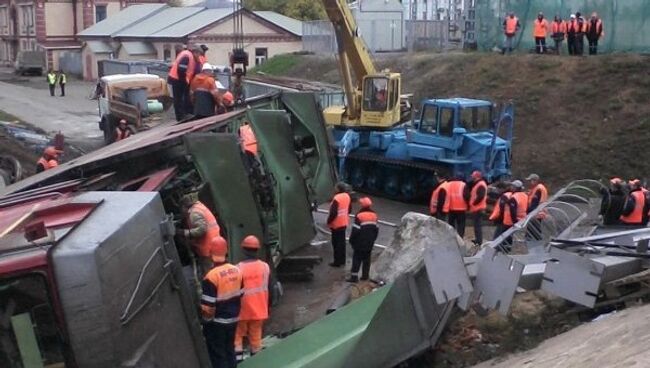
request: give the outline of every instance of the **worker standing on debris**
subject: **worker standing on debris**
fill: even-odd
[[[203,64],[201,72],[193,78],[190,84],[190,95],[194,110],[193,109],[194,118],[199,119],[214,116],[216,112],[216,107],[220,99],[213,73],[213,67],[208,63]]]
[[[115,130],[115,135],[114,140],[115,142],[120,141],[126,138],[130,137],[131,133],[130,129],[128,129],[127,121],[124,119],[120,119],[118,125]]]
[[[539,11],[537,18],[534,22],[533,35],[535,40],[536,48],[536,53],[541,54],[545,53],[546,47],[546,37],[548,33],[548,23],[544,17],[543,13]]]
[[[443,176],[437,175],[436,178],[437,185],[433,191],[430,199],[430,203],[429,207],[431,216],[435,217],[440,220],[446,221],[446,217],[449,210],[449,204],[446,199],[447,195],[447,191],[448,183],[447,179]]]
[[[349,214],[351,210],[351,200],[350,196],[347,192],[347,184],[340,182],[336,184],[336,190],[337,194],[333,197],[330,207],[327,223],[331,231],[331,239],[333,250],[333,262],[329,264],[332,267],[341,267],[345,265],[346,257],[346,230],[349,223]]]
[[[620,220],[626,198],[623,189],[623,180],[617,177],[610,179],[610,186],[608,189],[604,188],[601,190],[602,198],[600,213],[603,219],[603,225],[616,225],[620,224]]]
[[[548,199],[548,191],[544,184],[541,181],[539,175],[532,173],[526,179],[529,183],[528,201],[527,208],[527,213],[534,211],[542,203],[546,202]],[[542,239],[542,220],[546,217],[546,213],[543,209],[534,218],[530,220],[529,225],[528,232],[532,237],[533,239],[540,240]]]
[[[466,213],[468,209],[469,193],[465,182],[460,177],[456,177],[448,183],[446,201],[448,201],[449,214],[448,215],[448,223],[455,228],[460,237],[464,237],[466,218]]]
[[[576,12],[576,24],[575,47],[575,55],[582,56],[584,52],[584,37],[587,25],[585,21],[580,12]]]
[[[353,250],[353,254],[351,271],[351,275],[346,281],[355,283],[359,281],[358,274],[360,267],[362,271],[361,280],[368,280],[371,262],[371,253],[378,235],[377,215],[372,209],[372,200],[368,197],[363,197],[359,199],[360,209],[355,218],[350,237],[350,243]]]
[[[174,102],[175,117],[177,121],[182,120],[186,115],[192,111],[192,106],[189,95],[189,86],[193,78],[196,71],[196,66],[199,61],[199,56],[203,55],[200,46],[195,46],[190,50],[182,50],[177,56],[168,74],[168,82],[172,87],[172,91]]]
[[[37,162],[36,167],[36,173],[42,172],[58,166],[58,155],[63,152],[52,146],[47,146],[42,155]]]
[[[482,218],[487,207],[487,184],[480,171],[474,171],[471,175],[471,184],[469,206],[469,211],[472,218],[475,237],[474,242],[477,246],[483,243],[482,223]]]
[[[494,240],[503,233],[504,229],[503,223],[504,219],[505,209],[513,193],[512,186],[510,183],[504,183],[505,187],[505,191],[501,195],[498,200],[495,204],[492,212],[489,218],[489,220],[493,222],[495,226],[495,231],[493,237]]]
[[[256,236],[250,235],[243,239],[241,245],[245,259],[237,265],[241,273],[243,281],[241,305],[235,339],[235,351],[238,363],[243,360],[243,341],[244,337],[248,338],[251,356],[262,350],[262,334],[264,321],[268,319],[269,315],[269,292],[270,268],[268,264],[258,258],[258,252],[260,248],[260,241]]]
[[[241,140],[241,144],[244,151],[253,155],[257,155],[258,150],[256,137],[249,122],[245,121],[243,125],[240,126],[239,131],[239,135]]]
[[[514,40],[516,33],[520,28],[520,24],[518,19],[513,12],[509,12],[508,16],[506,18],[503,23],[504,35],[504,43],[502,49],[502,54],[508,52],[512,53]]]
[[[242,275],[238,267],[226,262],[227,253],[222,250],[214,249],[210,251],[210,257],[215,266],[205,276],[202,281],[201,312],[204,321],[203,329],[212,368],[233,368],[237,365],[235,353],[234,341],[240,312],[241,302]]]
[[[523,183],[519,180],[515,180],[512,184],[513,192],[511,197],[505,207],[503,218],[503,231],[507,230],[519,221],[525,218],[527,213],[528,197],[523,191]]]
[[[586,31],[585,31],[589,45],[589,55],[597,55],[598,45],[599,40],[604,36],[603,26],[602,21],[598,18],[598,14],[594,11],[589,22],[585,23],[586,27]]]
[[[641,182],[637,179],[629,180],[630,191],[626,197],[620,219],[621,223],[625,225],[636,226],[645,226],[648,220],[647,211],[648,213],[646,197],[642,189]]]
[[[51,97],[55,97],[55,91],[57,79],[57,75],[56,74],[52,68],[50,68],[46,76]]]
[[[562,19],[560,15],[556,15],[552,24],[552,37],[554,41],[555,51],[558,56],[561,52],[562,43],[566,37],[567,30],[567,26],[566,22]]]
[[[181,200],[181,209],[186,215],[186,224],[187,228],[177,230],[177,235],[192,242],[192,250],[195,256],[198,257],[198,267],[201,277],[212,268],[212,261],[210,257],[210,248],[217,237],[221,237],[220,228],[215,217],[208,207],[198,200],[198,192],[193,192],[183,196]]]
[[[567,24],[567,43],[568,51],[569,55],[576,55],[576,36],[578,28],[578,23],[575,15],[571,13],[570,19]]]

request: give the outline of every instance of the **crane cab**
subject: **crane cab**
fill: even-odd
[[[359,117],[352,116],[352,111],[344,106],[332,106],[325,109],[324,114],[325,120],[328,125],[350,127],[350,128],[359,127],[374,129],[389,129],[401,122],[401,77],[399,73],[387,73],[364,76],[361,88],[357,88],[355,95],[356,101],[356,106],[361,106]]]

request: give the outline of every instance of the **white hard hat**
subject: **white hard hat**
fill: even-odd
[[[213,71],[213,69],[212,65],[206,62],[202,65],[202,69],[200,70],[205,71]]]
[[[573,19],[576,18],[575,14],[571,14],[570,17],[571,18]]]

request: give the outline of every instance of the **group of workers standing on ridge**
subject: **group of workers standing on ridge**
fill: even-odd
[[[55,96],[56,85],[58,84],[60,88],[60,95],[61,97],[65,96],[65,86],[67,82],[67,77],[64,71],[61,69],[56,73],[51,67],[47,72],[46,78],[48,85],[51,98]]]
[[[262,350],[263,322],[269,318],[269,298],[270,266],[260,258],[261,241],[254,235],[245,236],[240,244],[244,259],[235,266],[227,261],[229,245],[222,235],[216,217],[205,204],[199,201],[196,192],[185,195],[181,200],[181,209],[185,217],[185,226],[177,228],[177,236],[188,241],[191,245],[191,255],[197,267],[197,275],[201,280],[201,293],[200,304],[203,321],[203,330],[211,363],[213,368],[234,367],[244,358],[244,339],[248,340],[250,354],[253,355]]]
[[[455,177],[449,180],[441,176],[437,177],[438,183],[432,193],[429,204],[429,211],[431,215],[441,220],[446,221],[455,228],[459,236],[464,237],[465,231],[466,217],[468,213],[471,217],[474,229],[474,243],[478,245],[483,243],[482,221],[487,207],[487,183],[480,171],[473,171],[470,181],[466,183],[461,177]],[[516,180],[506,186],[505,190],[495,205],[489,218],[496,226],[494,237],[495,238],[508,229],[548,199],[548,191],[537,174],[531,174],[526,179],[529,183],[529,193],[524,192],[524,185],[520,180]],[[540,226],[536,222],[531,226]]]
[[[561,53],[562,43],[567,40],[568,55],[583,55],[584,51],[584,39],[587,38],[589,49],[589,55],[596,55],[598,52],[598,42],[604,35],[603,23],[596,12],[592,13],[591,18],[587,20],[583,18],[580,12],[570,15],[570,19],[566,21],[559,15],[555,16],[553,21],[549,23],[545,18],[541,11],[533,22],[533,35],[535,42],[535,52],[539,54],[547,53],[546,39],[549,35],[554,41],[554,47],[556,55]],[[502,49],[502,54],[513,51],[515,39],[521,27],[521,23],[512,11],[507,16],[503,23],[504,35],[504,43]]]
[[[360,208],[354,217],[351,234],[349,240],[353,251],[351,272],[346,281],[351,282],[356,282],[369,279],[372,250],[378,235],[377,213],[372,208],[372,200],[368,197],[361,197],[358,201]],[[346,260],[346,231],[350,221],[350,214],[352,210],[352,199],[347,190],[347,185],[341,182],[336,184],[336,193],[331,202],[327,220],[327,224],[331,232],[331,241],[333,249],[333,261],[329,265],[336,268],[345,266]],[[358,276],[361,269],[361,277]]]
[[[215,77],[216,68],[207,62],[206,52],[208,48],[204,45],[195,45],[190,48],[180,51],[177,55],[168,74],[168,82],[172,87],[173,103],[176,120],[181,121],[191,116],[195,119],[203,118],[226,112],[232,109],[237,101],[244,101],[243,88],[241,88],[241,76],[237,75],[233,83],[232,92],[224,87]]]
[[[600,212],[604,225],[641,226],[647,226],[649,217],[650,207],[650,195],[647,188],[643,186],[639,179],[632,179],[627,182],[617,177],[610,179],[609,188],[602,190],[602,199]]]

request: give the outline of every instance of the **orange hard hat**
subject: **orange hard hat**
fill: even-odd
[[[244,238],[241,243],[241,247],[246,249],[253,250],[259,250],[260,248],[260,243],[259,239],[255,236],[253,235],[249,235]]]
[[[482,173],[480,171],[476,170],[471,173],[471,178],[477,180],[482,178]]]
[[[218,263],[225,262],[228,248],[227,241],[221,236],[217,236],[210,239],[209,250],[213,262]]]
[[[226,91],[223,95],[223,100],[224,104],[228,106],[233,105],[234,101],[234,97],[232,93],[230,91]]]
[[[370,198],[368,197],[363,197],[359,199],[359,203],[362,208],[368,208],[372,206],[372,202]]]
[[[50,156],[53,157],[57,157],[60,152],[61,154],[61,151],[57,149],[53,146],[47,146],[44,151],[44,155]]]

